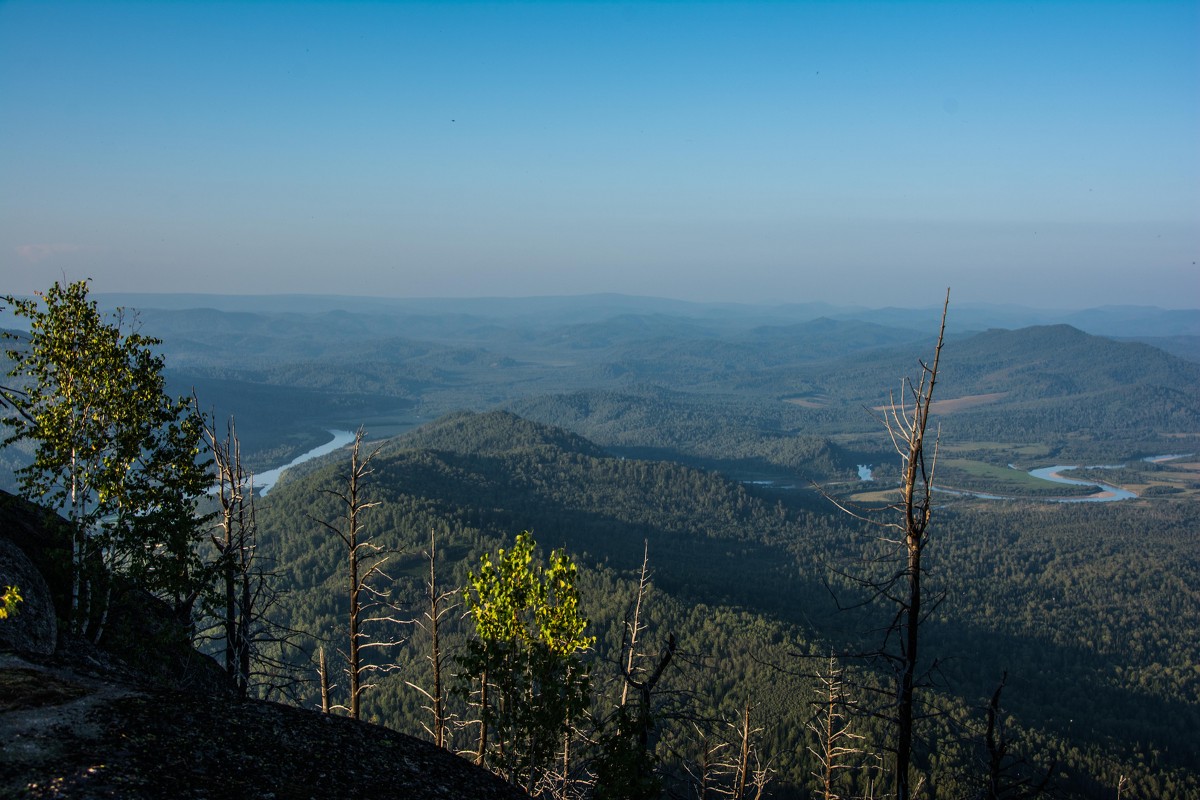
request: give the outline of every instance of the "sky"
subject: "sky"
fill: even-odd
[[[934,306],[950,286],[955,300],[1066,308],[1121,304],[1200,308],[1200,2],[535,2],[527,3],[79,2],[0,0],[0,293],[30,294],[60,280],[92,279],[93,292],[291,293],[415,297],[566,295],[609,292],[709,301]]]

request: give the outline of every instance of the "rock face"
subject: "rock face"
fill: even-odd
[[[49,588],[50,598],[58,618],[65,618],[70,604],[70,575],[71,541],[66,521],[55,513],[6,492],[0,491],[0,540],[5,540],[23,552],[44,580],[41,582]]]
[[[365,800],[517,800],[528,797],[491,774],[432,744],[374,725],[267,702],[214,697],[197,693],[142,688],[88,673],[57,661],[27,661],[0,654],[0,797],[168,799],[231,798],[287,800],[358,798]]]
[[[71,584],[69,569],[71,548],[69,526],[55,513],[0,491],[0,585],[19,585],[23,599],[16,616],[0,624],[0,650],[46,655],[54,652],[56,645],[75,651],[97,650],[87,642],[69,639],[69,630],[59,630],[57,621],[69,617]],[[100,650],[92,653],[93,657],[102,654],[136,666],[144,679],[162,687],[217,692],[229,689],[224,673],[212,660],[193,649],[187,622],[164,602],[138,588],[116,580]]]
[[[57,627],[55,611],[49,588],[44,578],[23,551],[8,539],[0,538],[0,587],[17,586],[23,599],[15,614],[0,622],[0,649],[4,649],[48,655],[54,652],[57,640]]]

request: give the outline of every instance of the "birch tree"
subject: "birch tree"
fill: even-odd
[[[547,778],[556,771],[553,760],[569,763],[574,726],[588,709],[591,692],[589,672],[580,655],[595,640],[584,633],[588,621],[581,615],[576,567],[563,550],[553,550],[546,566],[534,562],[535,542],[528,532],[519,533],[512,548],[499,550],[494,560],[485,553],[478,572],[471,573],[465,598],[468,612],[474,621],[476,637],[468,643],[468,654],[461,659],[465,678],[478,687],[479,737],[475,758],[532,795],[558,790],[547,786]]]
[[[163,358],[153,351],[160,341],[131,330],[121,309],[107,320],[88,297],[88,282],[80,281],[63,286],[58,283],[31,299],[3,298],[17,317],[28,321],[29,335],[7,334],[16,390],[6,390],[8,412],[2,420],[12,430],[4,444],[27,440],[34,444],[34,462],[17,473],[24,496],[57,509],[68,519],[72,530],[70,629],[98,641],[103,634],[116,575],[174,602],[181,617],[188,619],[203,580],[195,547],[204,522],[197,516],[197,502],[208,486],[201,456],[203,422],[188,398],[172,398],[164,392]]]

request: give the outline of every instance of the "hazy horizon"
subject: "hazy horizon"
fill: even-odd
[[[610,293],[710,303],[933,307],[952,286],[955,301],[1059,309],[1130,305],[1189,310],[1200,304],[1200,4],[1192,2],[724,3],[166,3],[9,0],[0,14],[0,291],[25,295],[63,279],[92,278],[93,292],[341,295],[408,298],[571,296]]]
[[[405,304],[426,302],[444,304],[459,302],[476,303],[603,299],[619,304],[624,300],[633,304],[683,304],[714,307],[779,308],[790,306],[826,306],[834,310],[882,310],[890,308],[901,310],[940,310],[945,296],[944,288],[937,301],[906,304],[891,303],[875,305],[847,300],[820,300],[802,301],[782,299],[775,301],[695,300],[659,295],[644,295],[619,292],[584,292],[571,294],[517,295],[444,295],[440,296],[364,295],[329,293],[299,293],[277,292],[249,293],[187,292],[92,292],[94,298],[187,297],[236,299],[250,302],[256,299],[355,301]],[[1054,306],[1015,302],[959,301],[951,286],[950,305],[956,309],[1024,310],[1048,313],[1065,313],[1094,310],[1121,310],[1200,311],[1200,304],[1171,308],[1146,304],[1116,302],[1099,305]]]

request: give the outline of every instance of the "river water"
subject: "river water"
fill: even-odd
[[[1107,502],[1138,498],[1137,494],[1123,488],[1097,481],[1066,478],[1060,473],[1071,470],[1080,469],[1080,465],[1058,465],[1030,470],[1029,474],[1040,479],[1064,484],[1096,487],[1098,491],[1094,494],[1076,497],[1042,498],[1028,498],[1050,502],[1070,503],[1089,502]],[[953,494],[966,495],[986,499],[1022,499],[1011,497],[1002,497],[983,493],[945,490],[938,490]],[[1148,457],[1141,460],[1150,463],[1159,463],[1189,456],[1194,454],[1174,454]],[[1098,465],[1085,467],[1089,469],[1118,469],[1126,465]]]
[[[1137,498],[1136,493],[1105,483],[1088,480],[1082,480],[1063,477],[1060,473],[1066,471],[1081,468],[1077,465],[1059,465],[1031,470],[1028,474],[1041,479],[1069,485],[1094,486],[1099,489],[1101,493],[1080,497],[1049,498],[1054,502],[1104,502]],[[1125,465],[1104,465],[1102,466],[1089,466],[1088,469],[1116,469]]]
[[[285,465],[253,476],[254,487],[258,489],[261,495],[265,496],[275,485],[284,471],[312,459],[335,451],[349,444],[354,441],[354,433],[346,431],[330,430],[333,439],[329,442],[300,455]]]

